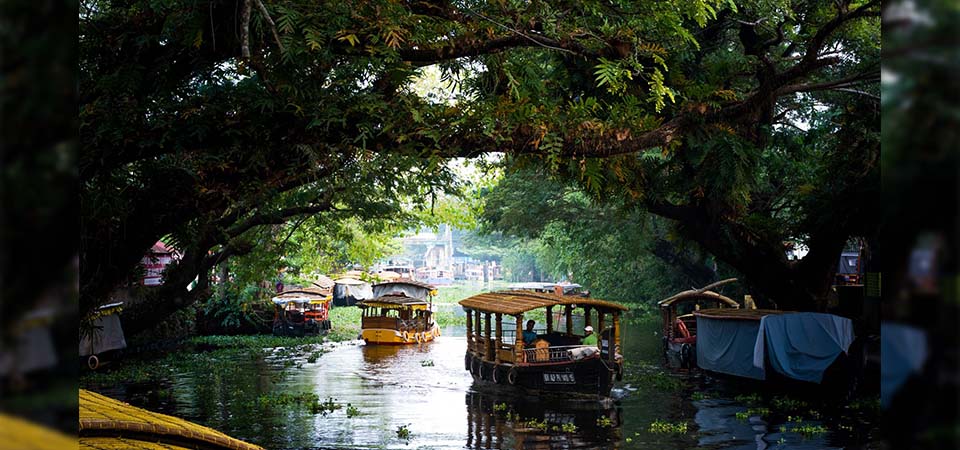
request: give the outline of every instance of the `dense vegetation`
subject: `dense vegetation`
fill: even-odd
[[[88,311],[133,274],[145,249],[165,235],[184,255],[168,273],[148,312],[128,309],[124,325],[135,332],[208,295],[215,266],[263,247],[285,248],[286,237],[301,222],[311,221],[320,229],[342,229],[344,222],[373,228],[405,223],[416,209],[429,210],[439,195],[459,188],[446,159],[504,152],[499,164],[578,185],[583,196],[623,218],[623,226],[645,227],[648,213],[667,219],[663,230],[699,244],[694,254],[711,254],[746,276],[757,290],[789,308],[816,309],[828,287],[837,254],[851,236],[874,237],[878,163],[879,1],[834,1],[499,2],[351,1],[320,3],[295,0],[196,3],[148,0],[86,0],[80,11],[81,257],[81,312]],[[439,66],[445,94],[414,88],[428,66]],[[785,260],[783,241],[804,241],[811,251],[799,264]]]

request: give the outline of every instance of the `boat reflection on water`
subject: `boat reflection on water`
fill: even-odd
[[[466,395],[468,423],[466,449],[542,449],[565,448],[586,449],[605,448],[619,448],[622,436],[620,407],[612,402],[548,400],[527,396],[509,395],[474,383]]]

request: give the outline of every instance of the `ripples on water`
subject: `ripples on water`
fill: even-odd
[[[140,395],[147,386],[105,386],[100,391],[141,406],[193,420],[271,449],[330,448],[511,448],[538,449],[559,448],[644,448],[815,449],[841,447],[852,442],[836,431],[804,437],[796,433],[780,433],[781,424],[767,424],[760,416],[742,417],[749,405],[734,399],[734,392],[711,380],[686,379],[685,390],[679,392],[621,386],[613,392],[618,401],[546,401],[475,383],[462,365],[466,338],[448,334],[422,346],[367,346],[357,343],[342,344],[313,363],[298,360],[302,367],[284,367],[283,362],[269,359],[223,361],[217,370],[181,373],[171,387],[173,397],[162,401]],[[327,414],[315,414],[294,405],[264,407],[256,402],[260,397],[313,392],[322,400],[330,398],[343,407]],[[654,420],[689,424],[686,434],[654,434],[647,430]],[[647,358],[648,348],[628,348],[628,358]],[[690,401],[692,390],[709,392],[709,397]],[[397,437],[400,426],[411,431],[408,440]],[[359,414],[348,418],[346,404],[354,407]],[[831,426],[808,418],[806,424]]]

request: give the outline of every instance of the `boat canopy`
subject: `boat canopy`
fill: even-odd
[[[329,290],[333,288],[335,284],[334,280],[324,275],[316,275],[311,283],[319,288]]]
[[[534,309],[543,308],[560,305],[567,305],[583,307],[588,306],[600,310],[610,310],[627,311],[627,307],[616,303],[592,298],[568,297],[561,297],[550,294],[544,294],[526,291],[499,291],[501,292],[482,293],[460,301],[459,304],[466,309],[510,315],[518,315]]]
[[[436,295],[435,286],[425,283],[406,279],[404,280],[397,280],[374,284],[372,287],[373,293],[373,297],[376,298],[400,293],[407,297],[419,299],[425,299],[429,295]]]
[[[854,338],[853,325],[850,319],[828,314],[770,310],[746,310],[717,309],[694,312],[697,319],[697,347],[696,354],[698,366],[711,371],[762,380],[766,379],[768,366],[785,377],[820,384],[827,369],[841,353],[847,352]]]
[[[659,302],[658,305],[662,308],[667,308],[677,303],[686,301],[707,300],[712,300],[723,303],[732,308],[739,308],[739,304],[734,300],[712,291],[708,291],[688,290],[672,296]]]
[[[373,299],[360,301],[356,305],[362,308],[372,307],[373,308],[400,309],[411,309],[418,310],[427,308],[429,304],[427,301],[417,298],[411,297],[404,295],[384,295]]]
[[[324,304],[332,299],[328,294],[316,288],[304,288],[285,291],[272,298],[273,302],[278,305],[284,305],[291,302],[301,304],[309,303],[310,304]]]

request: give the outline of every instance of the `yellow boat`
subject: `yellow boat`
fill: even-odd
[[[164,449],[182,450],[197,449],[220,450],[263,450],[262,447],[244,442],[212,429],[175,417],[148,411],[81,388],[79,392],[79,447],[63,446],[59,448],[78,448],[84,450],[127,449],[159,450]],[[14,444],[14,448],[22,448]]]
[[[362,323],[361,338],[368,344],[400,345],[421,343],[431,341],[440,335],[440,329],[432,317],[432,297],[437,294],[435,288],[431,285],[411,280],[397,280],[373,285],[374,299],[360,301],[356,305],[362,309]]]

